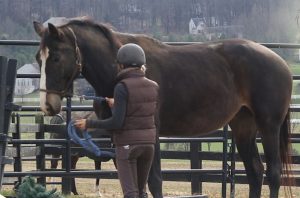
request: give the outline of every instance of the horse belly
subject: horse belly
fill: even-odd
[[[231,97],[227,96],[209,105],[205,104],[206,100],[203,105],[195,106],[195,108],[191,108],[188,110],[174,105],[173,110],[168,109],[163,106],[161,107],[160,118],[160,136],[175,136],[179,137],[190,136],[195,136],[204,135],[208,133],[212,132],[226,125],[235,115],[239,110],[241,108],[241,104],[236,94],[232,93]]]
[[[235,76],[229,63],[211,48],[202,48],[195,46],[191,46],[180,51],[172,51],[167,59],[172,63],[166,62],[157,69],[156,75],[148,73],[150,78],[156,80],[160,87],[160,104],[159,119],[160,123],[159,127],[161,136],[195,136],[210,132],[220,128],[229,122],[239,110],[241,106],[241,94],[235,81]]]

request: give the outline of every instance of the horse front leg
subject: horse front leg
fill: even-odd
[[[95,191],[100,198],[102,195],[100,191],[100,177],[98,177],[96,178]],[[101,170],[101,160],[94,160],[95,168],[95,170]]]
[[[79,159],[79,156],[75,155],[72,155],[71,158],[71,169],[76,169],[76,165]],[[76,185],[75,182],[75,178],[72,178],[71,181],[71,190],[74,195],[79,195],[77,191]]]

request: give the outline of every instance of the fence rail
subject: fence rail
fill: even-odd
[[[224,131],[218,130],[210,134],[209,136],[192,138],[178,138],[160,137],[160,143],[190,143],[190,151],[161,151],[162,159],[171,159],[190,160],[190,165],[195,163],[202,164],[204,160],[222,161],[223,156],[223,152],[211,152],[192,149],[192,144],[198,148],[201,148],[202,143],[218,142],[222,143],[224,140],[222,136]],[[194,169],[168,170],[164,170],[162,172],[164,180],[169,181],[191,181],[191,178],[201,176],[198,180],[198,182],[221,182],[223,169]],[[115,179],[116,175],[115,171],[103,171],[105,172],[90,170],[84,170],[80,171],[72,170],[68,172],[64,170],[55,171],[51,170],[46,169],[39,176],[39,171],[19,172],[7,172],[3,175],[6,177],[20,177],[28,174],[41,177],[50,176],[56,177],[58,176],[90,178],[101,176],[100,178]],[[20,139],[13,139],[9,142],[15,145],[34,145],[35,150],[30,152],[37,156],[42,155],[58,154],[58,153],[62,154],[65,149],[65,144],[69,141],[64,139],[28,139],[24,140]],[[11,133],[36,133],[65,132],[66,128],[65,125],[56,125],[46,124],[41,124],[36,123],[32,124],[27,124],[15,123],[10,125]],[[235,170],[236,177],[235,178],[235,183],[246,183],[246,176],[244,170]],[[300,134],[292,134],[292,143],[300,143]],[[296,178],[295,186],[300,184],[300,170],[294,170],[296,175],[295,180]],[[82,148],[72,147],[70,151],[82,154],[86,152]],[[109,142],[110,138],[94,138],[94,141],[98,143]],[[300,164],[300,157],[293,155],[292,160],[294,164]],[[43,149],[44,154],[41,151],[40,147],[36,147],[35,144],[46,144]],[[241,161],[237,153],[233,156],[236,162]],[[231,139],[231,133],[229,130],[228,134],[228,138]],[[44,155],[43,160],[49,160],[52,158],[47,158]],[[262,141],[258,136],[257,141],[258,142]],[[54,144],[57,146],[51,146],[48,144]],[[261,155],[263,162],[265,157]],[[29,152],[25,155],[29,157]],[[10,153],[16,153],[15,151]],[[229,154],[229,160],[231,159]],[[66,172],[63,174],[60,172]],[[85,176],[84,174],[88,172]]]

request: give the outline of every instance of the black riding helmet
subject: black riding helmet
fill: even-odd
[[[119,63],[124,65],[124,67],[140,67],[146,63],[146,60],[144,50],[138,45],[133,43],[129,43],[124,45],[118,50],[117,57],[118,64]]]

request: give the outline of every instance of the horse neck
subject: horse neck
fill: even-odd
[[[77,32],[78,46],[79,46],[82,58],[82,65],[83,67],[82,74],[85,78],[93,87],[98,95],[111,97],[113,94],[114,80],[116,76],[115,58],[116,56],[113,52],[111,48],[110,43],[104,37],[101,33],[90,32],[84,28]]]
[[[118,47],[119,43],[112,43],[109,39],[104,36],[104,34],[98,31],[92,31],[87,28],[80,28],[78,34],[78,44],[82,54],[83,66],[83,70],[82,74],[87,80],[94,88],[97,94],[103,96],[113,96],[113,89],[117,73],[116,60],[116,51],[113,50]],[[146,54],[151,55],[152,58],[147,62],[148,67],[147,69],[152,70],[152,66],[158,65],[161,61],[157,60],[161,55],[155,56],[168,47],[160,42],[144,35],[138,35],[126,34],[117,32],[113,32],[114,36],[123,44],[130,43],[134,43],[138,44],[145,50]]]

